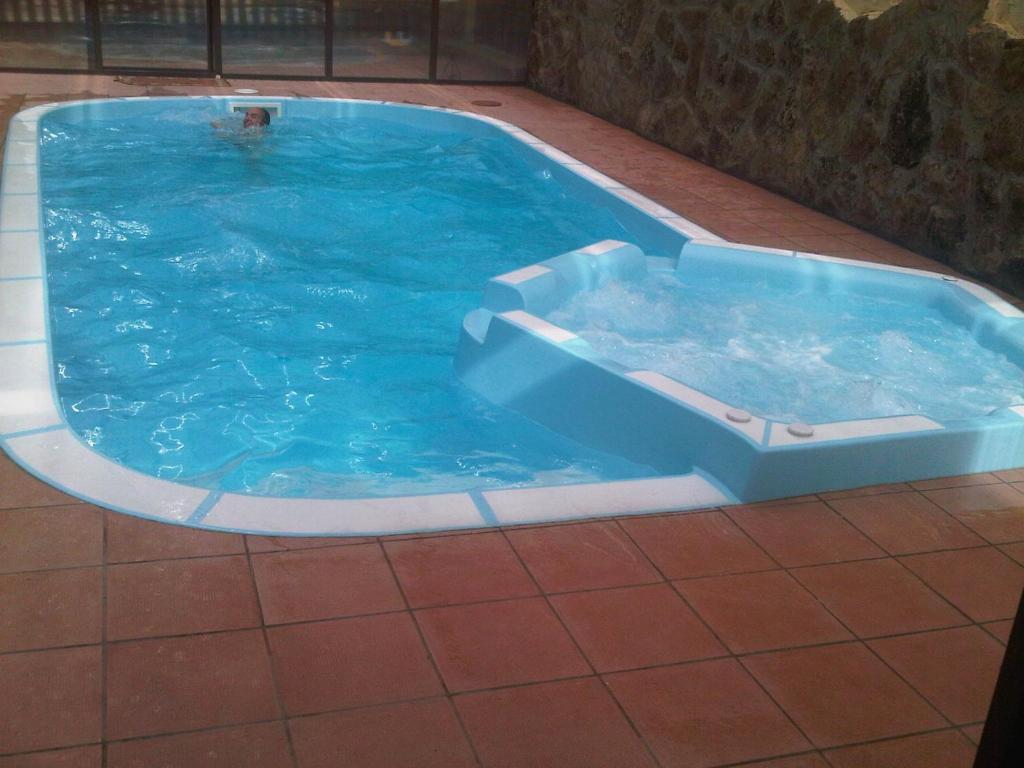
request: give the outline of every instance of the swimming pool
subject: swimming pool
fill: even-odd
[[[586,260],[623,250],[591,245],[611,238],[636,243],[654,266],[697,264],[719,241],[705,231],[506,123],[437,109],[352,101],[203,99],[117,100],[42,107],[20,113],[9,130],[0,218],[1,389],[0,438],[6,451],[27,469],[83,498],[130,513],[210,528],[295,534],[386,533],[700,507],[793,492],[809,483],[774,485],[734,477],[725,467],[752,465],[749,446],[732,433],[706,443],[714,461],[644,428],[651,414],[641,389],[679,398],[678,380],[625,370],[579,409],[589,378],[565,377],[505,348],[475,360],[507,383],[534,367],[527,409],[467,376],[467,337],[464,331],[457,362],[467,389],[451,373],[458,329],[488,277],[503,271],[506,279],[490,282],[484,301],[536,284],[548,257],[567,250]],[[815,488],[876,482],[817,425],[816,454],[835,469],[809,472]],[[989,449],[956,467],[1014,466],[1024,459],[1005,444],[1020,417],[1008,407],[1003,418],[983,421]],[[258,141],[210,130],[209,123],[253,103],[274,111],[274,133]],[[128,189],[115,172],[126,147],[149,158],[142,193]],[[949,474],[933,456],[901,464],[913,476]],[[519,330],[545,344],[561,345],[546,326],[521,316]],[[964,311],[985,329],[984,311],[1009,311],[988,295]],[[225,392],[232,408],[204,402],[213,391]],[[752,442],[751,427],[770,423],[756,416],[738,433]],[[316,184],[296,168],[315,160]],[[247,216],[230,205],[238,197],[253,203]],[[545,412],[574,413],[586,429]],[[286,350],[265,341],[271,332],[287,338]],[[575,397],[556,394],[555,381],[566,383]],[[182,149],[202,162],[180,166]],[[185,378],[167,379],[174,369],[191,371]],[[181,338],[167,337],[170,316]],[[181,237],[196,233],[203,248]]]

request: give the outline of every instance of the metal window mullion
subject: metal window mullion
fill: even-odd
[[[215,74],[222,74],[223,63],[222,58],[221,17],[221,0],[208,0],[207,9],[208,69]]]
[[[325,0],[324,19],[324,43],[325,47],[324,56],[324,76],[328,78],[333,78],[333,58],[334,36],[334,0]]]
[[[431,83],[437,81],[437,68],[439,41],[440,0],[432,0],[431,7],[430,51],[428,78]]]
[[[99,0],[85,0],[86,23],[89,29],[89,41],[87,54],[88,58],[88,67],[90,71],[102,71],[103,69],[100,13]]]

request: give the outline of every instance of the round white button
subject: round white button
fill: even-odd
[[[726,414],[726,418],[730,421],[738,423],[747,423],[751,421],[751,415],[748,411],[741,409],[729,409]]]
[[[795,422],[787,426],[787,431],[792,435],[796,437],[809,437],[814,434],[814,430],[812,426],[801,422]]]

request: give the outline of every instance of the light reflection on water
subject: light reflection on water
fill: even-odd
[[[142,472],[212,488],[283,495],[350,496],[451,491],[494,486],[646,476],[651,471],[583,448],[477,399],[453,378],[452,358],[462,316],[476,305],[488,277],[609,237],[637,241],[608,213],[571,198],[496,141],[420,131],[381,121],[281,119],[262,138],[211,129],[209,106],[170,109],[160,120],[131,119],[74,124],[53,115],[43,123],[42,172],[51,309],[61,402],[73,427],[101,452]]]

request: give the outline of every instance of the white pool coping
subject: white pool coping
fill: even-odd
[[[147,475],[110,460],[87,445],[69,425],[57,399],[48,314],[43,222],[39,193],[39,120],[51,111],[98,101],[157,101],[147,96],[112,99],[84,100],[34,106],[16,114],[9,124],[0,199],[0,447],[18,464],[47,483],[88,502],[136,516],[190,526],[245,533],[314,536],[343,535],[361,536],[433,531],[702,508],[731,503],[736,500],[700,474],[610,482],[357,499],[309,499],[246,495],[215,491]],[[443,108],[353,99],[309,99],[315,101],[387,104],[408,109],[446,112],[488,123],[688,238],[721,243],[716,235],[509,123],[486,116]],[[511,314],[510,318],[558,341],[566,341],[565,332],[541,320]],[[179,97],[238,105],[287,104],[288,98]],[[518,279],[528,279],[538,274],[525,267]],[[504,277],[516,281],[516,272]]]

